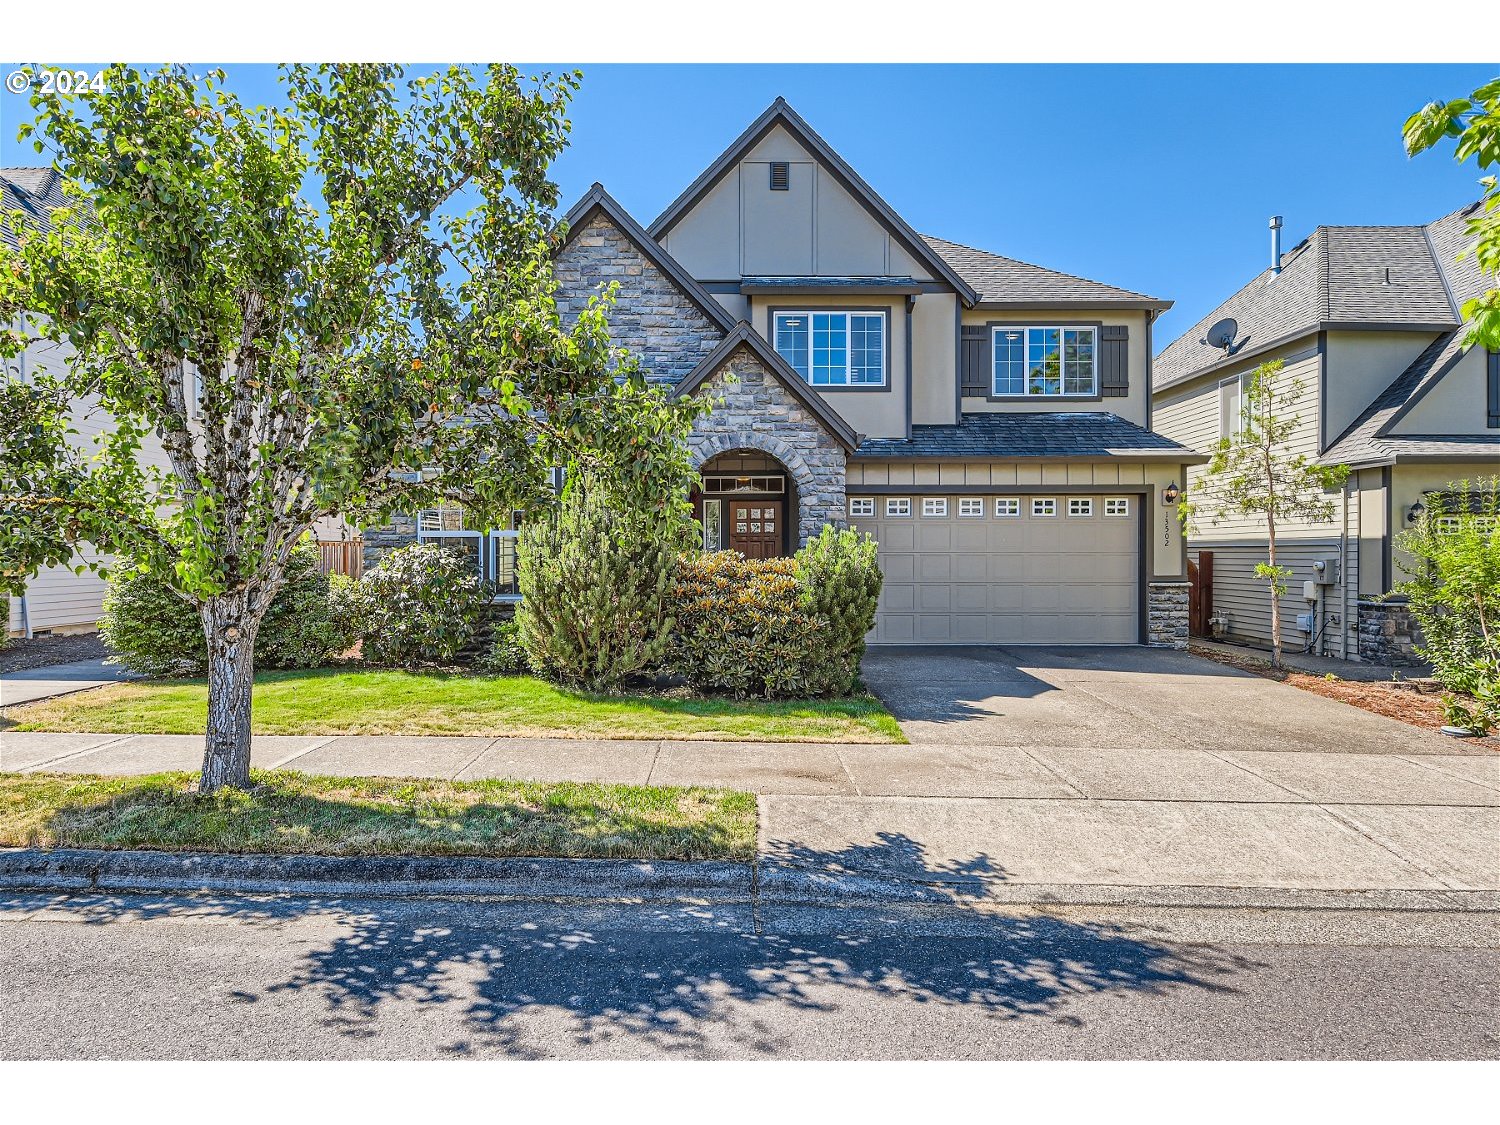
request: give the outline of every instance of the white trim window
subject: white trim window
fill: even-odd
[[[979,497],[961,497],[958,502],[958,518],[982,518],[984,514],[984,500]]]
[[[830,387],[885,387],[886,315],[883,311],[778,312],[774,316],[774,345],[777,352],[811,385]]]
[[[930,498],[923,498],[922,505],[922,513],[923,517],[940,518],[946,518],[948,514],[948,502],[946,498]]]
[[[1048,325],[1044,326],[995,326],[992,331],[992,394],[996,397],[1094,397],[1098,395],[1097,328],[1085,326]]]
[[[888,497],[885,503],[885,517],[909,517],[911,513],[911,500],[907,497]]]
[[[864,497],[862,498],[850,498],[849,503],[849,514],[850,518],[865,517],[875,517],[875,502],[873,498]]]
[[[995,499],[995,517],[1000,518],[1018,518],[1021,513],[1020,499],[1013,497],[1000,497]]]
[[[705,551],[717,551],[722,549],[723,535],[723,500],[718,498],[704,498],[702,504],[702,518],[701,525],[703,536],[703,547]]]
[[[1057,502],[1055,498],[1033,498],[1031,502],[1031,517],[1054,517],[1057,513]]]
[[[1230,440],[1242,433],[1244,428],[1243,386],[1240,376],[1221,381],[1218,386],[1219,402],[1219,435],[1221,440]]]
[[[1128,516],[1130,512],[1130,501],[1128,497],[1110,497],[1105,499],[1104,515],[1108,517],[1115,517]]]
[[[1068,505],[1068,516],[1073,517],[1092,517],[1094,513],[1092,498],[1069,498]]]

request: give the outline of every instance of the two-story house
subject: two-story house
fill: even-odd
[[[1186,643],[1185,548],[1174,505],[1188,466],[1205,458],[1151,430],[1151,323],[1171,303],[917,233],[789,106],[779,98],[646,228],[596,184],[572,209],[555,263],[564,315],[574,315],[604,284],[618,283],[610,335],[678,395],[707,395],[716,403],[689,439],[700,479],[692,497],[706,546],[762,557],[788,554],[827,524],[851,525],[875,535],[885,582],[872,641],[896,643]],[[405,525],[366,535],[367,555],[413,534],[491,536],[425,512]]]
[[[1283,360],[1282,387],[1301,387],[1290,413],[1298,421],[1290,445],[1306,457],[1353,470],[1327,521],[1291,520],[1278,529],[1278,560],[1294,572],[1282,605],[1283,645],[1344,657],[1396,663],[1410,662],[1414,636],[1402,602],[1377,600],[1405,576],[1394,538],[1428,506],[1465,501],[1445,494],[1450,483],[1500,473],[1500,356],[1466,345],[1460,307],[1489,287],[1468,248],[1467,221],[1480,207],[1476,203],[1423,226],[1323,226],[1283,255],[1279,245],[1280,218],[1272,219],[1272,264],[1157,355],[1152,386],[1156,425],[1165,435],[1199,450],[1209,450],[1238,429],[1248,373],[1264,361]],[[1227,636],[1266,644],[1271,637],[1266,585],[1254,576],[1254,565],[1265,560],[1264,526],[1253,520],[1227,520],[1193,527],[1188,548],[1203,583],[1203,603]],[[1207,486],[1200,467],[1188,477],[1189,493]]]

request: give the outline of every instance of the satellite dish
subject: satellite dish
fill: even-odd
[[[1238,326],[1236,320],[1232,318],[1224,318],[1213,324],[1208,330],[1202,342],[1212,347],[1219,348],[1228,353],[1233,347],[1238,331]]]

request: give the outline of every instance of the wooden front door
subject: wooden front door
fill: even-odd
[[[781,557],[784,534],[782,523],[783,501],[757,498],[726,498],[729,549],[738,551],[751,560]]]

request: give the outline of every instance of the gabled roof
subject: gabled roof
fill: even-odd
[[[1465,331],[1461,329],[1440,336],[1414,360],[1328,448],[1320,459],[1326,464],[1346,464],[1355,467],[1376,464],[1390,464],[1398,460],[1442,457],[1456,459],[1484,456],[1500,459],[1500,433],[1475,435],[1402,435],[1390,431],[1459,361],[1466,352]]]
[[[1172,302],[1060,272],[931,236],[923,236],[925,242],[964,278],[977,293],[979,304],[985,306],[1012,306],[1032,308],[1069,308],[1081,305],[1149,310],[1164,310],[1172,307]]]
[[[910,439],[866,439],[855,452],[855,457],[876,459],[979,458],[1116,458],[1170,460],[1191,465],[1206,462],[1208,458],[1178,443],[1108,412],[988,412],[963,415],[956,424],[914,425]]]
[[[786,129],[833,174],[852,195],[869,209],[889,231],[915,256],[951,285],[968,306],[975,303],[977,295],[967,281],[924,241],[783,98],[779,97],[658,216],[648,229],[649,236],[658,239],[666,235],[681,217],[730,172],[750,149],[778,125]]]
[[[1350,328],[1447,332],[1460,327],[1462,302],[1484,288],[1476,263],[1454,260],[1473,241],[1464,228],[1479,204],[1472,204],[1425,226],[1323,226],[1282,256],[1280,275],[1264,270],[1157,355],[1153,367],[1153,389],[1161,390],[1318,330]],[[1203,340],[1208,327],[1223,318],[1233,318],[1238,326],[1236,345],[1228,356]]]
[[[567,234],[555,252],[560,254],[577,233],[582,231],[596,214],[602,213],[636,246],[637,250],[678,286],[687,297],[711,320],[726,332],[733,331],[736,319],[655,240],[634,219],[599,183],[595,182],[584,196],[568,211],[563,220],[567,228]]]
[[[741,347],[748,348],[796,400],[819,420],[825,429],[851,452],[859,445],[859,435],[816,394],[810,392],[804,380],[754,329],[748,321],[740,321],[716,348],[689,375],[676,385],[672,392],[674,398],[689,394],[710,378]]]
[[[20,211],[25,213],[31,226],[42,233],[51,231],[50,212],[68,204],[62,192],[62,176],[51,167],[41,168],[0,168],[0,212]],[[18,236],[7,221],[0,220],[0,241],[13,250],[18,247]]]

